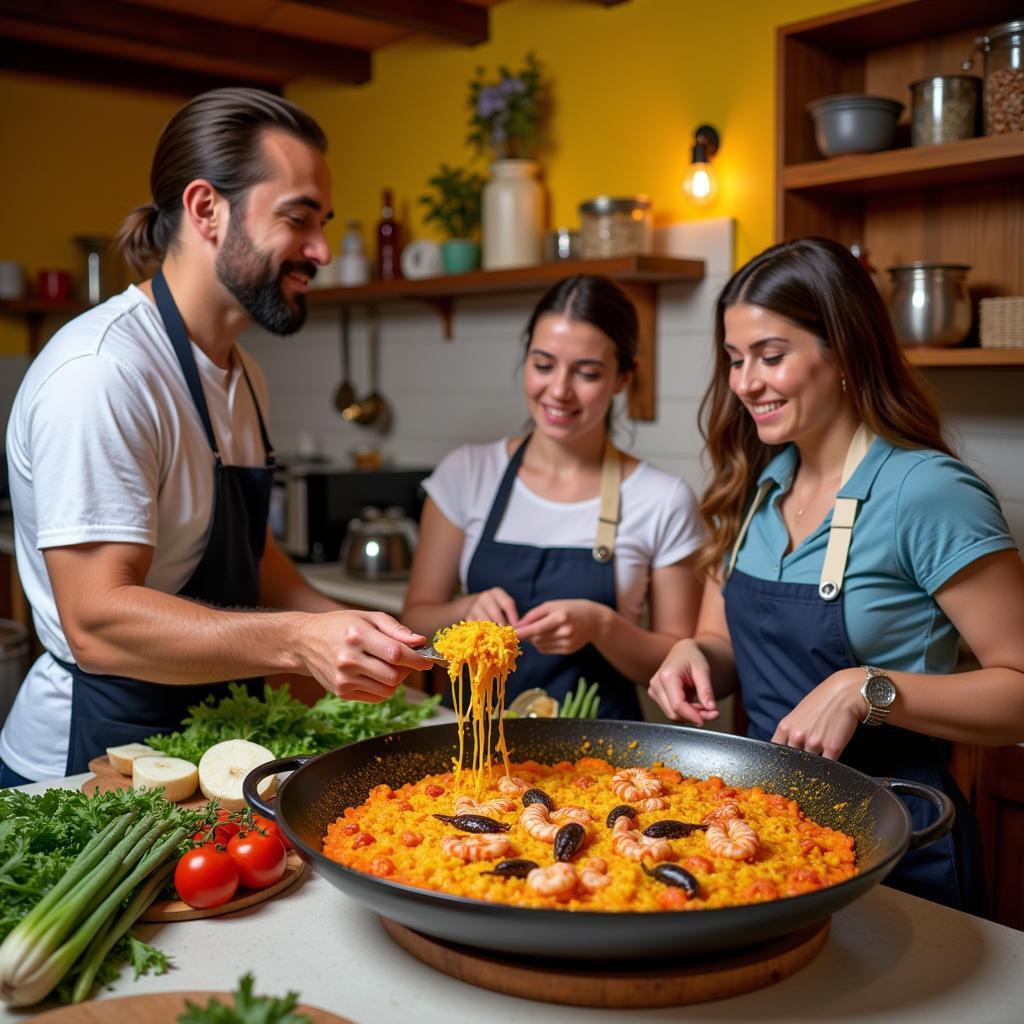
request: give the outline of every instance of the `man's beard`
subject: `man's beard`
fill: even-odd
[[[294,298],[294,308],[285,297],[282,288],[282,280],[290,271],[298,271],[312,280],[318,268],[312,262],[303,260],[285,262],[275,275],[270,257],[259,251],[246,231],[240,215],[231,218],[223,247],[217,257],[215,267],[218,279],[230,292],[256,323],[274,334],[283,335],[294,333],[304,324],[307,314],[305,294],[297,293]]]

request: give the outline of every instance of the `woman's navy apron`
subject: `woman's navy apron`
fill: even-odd
[[[613,554],[599,544],[594,549],[538,546],[497,542],[494,538],[502,519],[529,440],[528,436],[514,453],[503,476],[466,576],[469,594],[500,586],[511,596],[520,615],[546,601],[565,599],[588,599],[616,609],[616,583]],[[539,686],[560,702],[576,687],[580,677],[599,684],[600,718],[635,719],[642,718],[636,685],[621,674],[590,644],[569,655],[542,654],[526,642],[514,673],[509,677],[506,693],[507,702],[525,690]]]
[[[256,408],[265,454],[265,464],[254,467],[226,465],[222,462],[188,336],[161,270],[152,281],[154,298],[203,426],[214,458],[214,484],[213,507],[204,550],[197,567],[177,595],[221,607],[256,607],[259,602],[259,565],[263,553],[275,459],[256,397],[243,364],[239,361]],[[218,699],[228,695],[228,683],[188,685],[159,684],[122,677],[90,674],[73,664],[54,659],[71,674],[73,682],[67,775],[87,771],[90,758],[103,754],[106,748],[177,730],[189,709],[211,695]],[[262,695],[262,679],[242,680],[252,694]]]
[[[769,741],[777,725],[814,687],[837,671],[862,665],[851,650],[845,624],[842,584],[846,553],[839,573],[831,577],[824,571],[820,585],[763,580],[730,568],[723,588],[726,616],[751,737]],[[884,883],[902,891],[976,915],[987,916],[987,902],[980,835],[974,814],[947,769],[948,743],[921,734],[885,724],[874,727],[860,725],[838,761],[870,776],[900,778],[925,783],[946,793],[954,801],[956,816],[953,832],[925,848],[907,852]],[[923,799],[906,798],[916,830],[934,821],[935,808]],[[846,529],[846,552],[852,536],[855,507],[847,517],[833,512],[833,533]],[[774,484],[766,480],[740,532],[734,552],[738,553],[754,510]],[[848,525],[837,525],[836,519],[844,519]],[[838,505],[855,499],[837,499]]]

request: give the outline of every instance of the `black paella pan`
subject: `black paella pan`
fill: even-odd
[[[634,722],[544,719],[506,720],[505,731],[513,761],[532,759],[545,764],[577,759],[585,753],[605,757],[617,766],[647,766],[659,761],[691,777],[721,776],[730,786],[755,786],[795,799],[812,819],[855,836],[859,875],[832,887],[794,897],[740,907],[683,912],[618,913],[521,908],[413,888],[339,865],[319,852],[326,828],[349,807],[363,803],[372,787],[384,783],[394,788],[449,769],[457,748],[457,726],[452,724],[424,727],[364,741],[314,757],[287,757],[264,764],[249,774],[244,783],[245,799],[261,813],[276,820],[301,857],[342,892],[386,917],[431,936],[488,950],[558,959],[628,960],[699,954],[743,947],[783,935],[827,918],[881,881],[908,849],[927,845],[947,834],[952,824],[954,810],[947,796],[928,786],[900,780],[874,779],[836,762],[775,744],[686,727]],[[897,793],[923,797],[937,806],[937,820],[925,830],[913,831],[909,814]],[[269,774],[289,772],[272,807],[257,795],[257,783]]]

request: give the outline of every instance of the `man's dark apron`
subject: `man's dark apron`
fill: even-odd
[[[257,411],[266,463],[254,467],[226,465],[222,462],[190,343],[182,320],[161,270],[152,281],[154,297],[209,442],[214,462],[213,508],[204,551],[192,575],[177,595],[219,607],[256,607],[259,602],[259,564],[263,553],[275,458],[259,406],[243,364],[239,361]],[[54,659],[72,675],[73,682],[67,775],[87,771],[90,758],[103,754],[106,748],[178,729],[189,708],[211,695],[218,698],[228,695],[228,684],[164,685],[122,677],[90,674],[73,664]],[[262,694],[262,679],[242,680],[253,694]],[[183,634],[182,643],[187,645],[189,638]]]
[[[816,586],[759,579],[732,568],[755,510],[775,484],[765,481],[739,533],[723,587],[726,615],[751,737],[769,741],[777,724],[817,685],[836,671],[861,665],[851,650],[845,624],[842,584],[857,505],[856,499],[837,498],[821,582]],[[955,803],[956,819],[953,832],[930,846],[907,853],[885,881],[894,888],[983,917],[987,908],[980,837],[975,816],[947,769],[948,744],[922,734],[884,724],[877,727],[860,726],[838,760],[872,777],[895,777],[924,783],[944,791]],[[863,427],[851,448],[843,478],[844,485],[874,437]],[[905,799],[917,830],[934,820],[935,808],[926,801],[911,797]]]
[[[529,437],[515,451],[503,476],[467,573],[467,589],[471,594],[499,586],[511,596],[520,615],[546,601],[565,599],[588,599],[616,609],[616,583],[613,552],[621,479],[620,455],[610,444],[606,445],[602,474],[602,494],[595,548],[546,547],[496,542],[495,535],[505,512]],[[540,687],[561,702],[571,690],[575,690],[580,677],[599,684],[600,718],[635,719],[642,718],[635,684],[623,676],[590,643],[571,655],[542,654],[526,642],[515,672],[508,680],[506,702],[529,688]]]

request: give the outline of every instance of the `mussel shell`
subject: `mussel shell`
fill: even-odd
[[[530,871],[539,867],[537,863],[528,859],[517,858],[499,861],[492,869],[480,873],[486,875],[495,875],[505,878],[526,878]]]
[[[643,835],[653,838],[673,839],[687,836],[696,831],[705,830],[707,826],[699,824],[686,823],[670,819],[655,822],[643,829]]]
[[[578,852],[586,837],[586,829],[577,822],[570,822],[560,828],[554,837],[553,846],[555,860],[567,862]]]
[[[525,791],[522,795],[522,803],[525,808],[535,803],[542,803],[549,811],[554,810],[554,801],[544,791],[538,788],[532,788]]]
[[[485,816],[469,814],[452,816],[440,814],[432,814],[435,818],[453,826],[460,831],[480,834],[487,833],[506,832],[510,830],[510,825]]]
[[[610,830],[613,826],[618,817],[625,816],[635,820],[637,816],[636,809],[627,804],[621,804],[613,808],[608,814],[606,821],[607,826]]]
[[[666,885],[677,887],[686,891],[690,897],[698,895],[699,885],[695,877],[685,869],[678,865],[669,863],[660,863],[651,868],[642,862],[642,867],[645,873]]]

